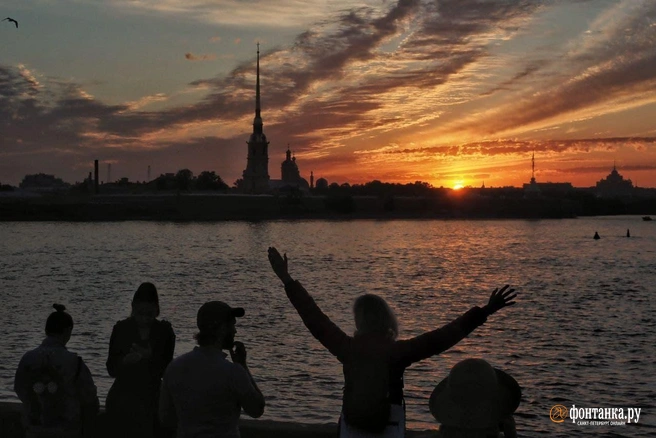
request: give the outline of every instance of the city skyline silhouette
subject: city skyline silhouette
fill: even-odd
[[[528,181],[527,157],[534,151],[540,162],[535,175],[539,181],[570,182],[576,187],[592,186],[616,163],[622,174],[645,187],[656,187],[656,137],[653,130],[656,59],[649,43],[656,33],[654,4],[561,2],[524,5],[500,2],[470,4],[443,0],[437,10],[425,2],[372,3],[360,9],[347,0],[333,6],[311,1],[301,10],[286,0],[268,3],[256,12],[225,3],[194,5],[173,1],[173,9],[150,3],[81,3],[73,12],[69,5],[33,5],[10,0],[3,13],[21,22],[21,27],[2,26],[0,101],[3,105],[0,182],[17,185],[24,175],[43,172],[73,182],[85,175],[87,163],[97,158],[131,180],[142,180],[147,165],[163,174],[187,168],[197,174],[205,170],[214,171],[230,184],[242,176],[255,94],[256,41],[260,43],[262,106],[271,157],[283,156],[289,143],[304,169],[332,181],[359,183],[375,180],[399,183],[425,181],[437,187],[520,186]]]

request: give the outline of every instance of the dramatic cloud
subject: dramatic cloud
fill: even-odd
[[[385,147],[379,149],[357,152],[361,154],[371,154],[429,156],[446,156],[491,155],[489,156],[524,154],[532,152],[554,152],[558,153],[569,152],[590,152],[594,150],[600,150],[604,151],[615,150],[618,146],[631,147],[656,145],[656,137],[627,137],[625,138],[604,138],[557,140],[536,140],[532,141],[500,140],[468,143],[460,145],[411,148],[402,149]]]
[[[656,38],[656,3],[637,1],[622,3],[624,14],[608,17],[600,19],[589,32],[595,35],[594,41],[586,42],[586,50],[576,49],[566,53],[562,59],[553,61],[551,66],[560,70],[549,81],[542,78],[538,90],[532,87],[496,110],[490,111],[482,117],[471,117],[469,121],[451,126],[466,131],[473,130],[487,136],[532,126],[537,123],[553,121],[560,122],[578,111],[591,116],[656,102],[656,53],[653,49]],[[538,70],[538,65],[529,65],[517,78],[523,77]],[[508,85],[504,83],[500,88]]]
[[[645,1],[617,2],[604,9],[584,27],[568,38],[553,34],[540,41],[532,32],[548,27],[544,20],[556,21],[561,7],[575,7],[578,2],[559,1],[401,0],[394,2],[300,2],[293,0],[274,2],[224,0],[216,1],[109,2],[133,12],[179,13],[185,17],[237,25],[249,15],[267,16],[273,27],[299,25],[292,17],[308,9],[303,28],[290,43],[263,49],[260,58],[263,114],[274,169],[288,142],[295,151],[304,174],[312,169],[331,178],[416,180],[463,174],[475,179],[492,173],[493,166],[517,166],[532,150],[552,159],[619,151],[632,160],[640,153],[655,162],[653,138],[644,124],[624,131],[604,132],[598,118],[656,103],[656,4]],[[69,159],[68,176],[96,157],[113,162],[113,167],[142,168],[155,157],[169,156],[176,167],[220,165],[230,180],[239,176],[245,164],[245,141],[251,128],[254,106],[255,60],[251,58],[219,76],[192,80],[184,89],[172,92],[154,92],[114,105],[93,97],[78,82],[36,74],[27,66],[0,66],[0,156],[4,160],[3,174],[15,181],[29,160],[31,169],[42,164],[52,169]],[[217,55],[185,53],[187,61],[217,60]],[[187,93],[200,97],[192,102],[177,105],[173,97]],[[206,44],[222,40],[238,42],[241,36],[203,37]],[[526,46],[526,56],[520,49],[508,54],[506,46]],[[235,9],[233,16],[223,16],[230,7]],[[357,176],[351,175],[354,165],[360,170]]]
[[[203,0],[143,0],[139,1],[125,0],[110,0],[106,1],[121,11],[131,11],[135,13],[171,15],[224,26],[253,26],[269,28],[295,28],[299,26],[306,26],[338,11],[353,7],[353,1],[345,0],[332,0],[328,2],[321,0],[215,0],[210,2]],[[378,5],[382,2],[372,0],[356,2],[361,5]]]

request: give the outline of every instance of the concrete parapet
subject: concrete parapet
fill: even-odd
[[[337,436],[337,424],[306,424],[265,420],[259,420],[241,419],[240,424],[241,438],[266,438],[275,437],[298,438],[333,438]],[[21,421],[21,413],[22,407],[20,403],[0,402],[0,438],[24,438],[24,432]],[[107,430],[104,408],[98,416],[95,429],[100,432],[95,436],[99,438],[105,438],[101,431]],[[435,431],[408,431],[406,435],[409,438],[425,438],[438,436]]]

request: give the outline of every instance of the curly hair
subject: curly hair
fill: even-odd
[[[357,298],[354,303],[353,308],[357,334],[374,333],[389,335],[392,339],[396,339],[399,331],[398,327],[398,323],[394,313],[384,299],[374,294],[366,294]]]

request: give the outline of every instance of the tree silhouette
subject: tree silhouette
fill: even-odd
[[[188,169],[182,169],[177,172],[175,177],[179,190],[190,190],[193,179],[193,172]]]
[[[41,173],[37,174],[25,175],[19,186],[21,188],[37,188],[41,187],[60,188],[67,188],[71,185],[58,178],[53,175]]]
[[[204,171],[200,173],[196,179],[195,184],[197,190],[225,190],[229,188],[227,184],[213,171]]]

